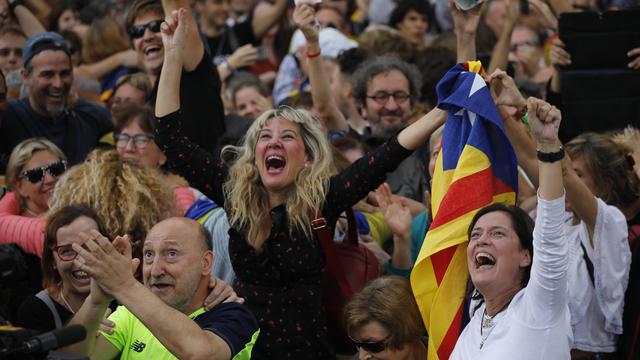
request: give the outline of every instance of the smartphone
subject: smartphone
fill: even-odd
[[[467,11],[472,9],[481,4],[482,4],[483,0],[455,0],[456,7],[461,10],[463,11]]]

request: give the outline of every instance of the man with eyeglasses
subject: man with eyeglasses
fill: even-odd
[[[551,77],[551,68],[545,66],[543,56],[544,52],[540,36],[536,31],[529,27],[524,25],[517,25],[512,32],[510,44],[509,60],[516,62],[515,74],[514,78],[524,80],[530,80],[536,83],[546,83]]]
[[[8,154],[19,142],[32,137],[45,137],[62,149],[71,165],[81,162],[98,143],[101,137],[113,129],[109,111],[104,108],[80,99],[71,99],[70,91],[73,80],[73,70],[68,46],[60,34],[49,32],[44,32],[31,37],[22,48],[22,58],[24,65],[22,76],[23,84],[29,88],[29,95],[25,98],[8,102],[0,128],[0,153]]]
[[[401,60],[391,57],[376,57],[366,61],[353,75],[353,97],[359,102],[363,118],[369,121],[369,128],[365,129],[364,135],[360,135],[354,131],[349,131],[351,135],[374,147],[382,143],[407,125],[407,120],[411,114],[412,107],[420,96],[421,76],[417,68]],[[426,159],[428,159],[426,143],[424,149],[420,148],[401,163],[395,171],[387,175],[387,180],[394,194],[404,196],[422,202],[425,192],[428,188]]]

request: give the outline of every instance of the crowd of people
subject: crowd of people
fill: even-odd
[[[433,219],[431,184],[442,147],[447,111],[438,108],[437,83],[456,64],[482,60],[484,79],[518,161],[517,204],[494,203],[479,210],[468,224],[467,260],[469,279],[460,329],[450,359],[640,359],[640,133],[631,114],[627,126],[565,138],[561,129],[579,122],[563,106],[569,90],[561,84],[566,69],[575,59],[559,33],[561,13],[623,11],[640,14],[635,0],[489,0],[478,2],[437,0],[0,0],[0,171],[3,189],[0,200],[0,250],[15,271],[0,278],[0,320],[43,333],[78,323],[88,331],[85,339],[62,350],[94,358],[345,359],[444,359],[432,345],[409,279]],[[333,252],[321,239],[326,228],[334,246],[345,246],[353,237],[376,271],[347,296],[336,331],[326,299],[344,295],[343,283],[335,279]],[[640,41],[621,56],[629,72],[640,71]],[[344,272],[367,266],[354,261]]]

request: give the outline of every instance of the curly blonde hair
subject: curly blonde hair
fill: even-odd
[[[303,231],[308,236],[313,235],[308,214],[309,209],[321,209],[325,199],[330,177],[336,173],[331,148],[324,132],[320,129],[318,120],[308,110],[296,110],[289,107],[279,107],[265,112],[257,118],[247,132],[241,146],[226,146],[223,150],[223,155],[232,153],[237,160],[229,169],[229,177],[223,187],[226,201],[225,208],[227,209],[231,226],[244,231],[249,243],[256,243],[262,222],[269,214],[268,193],[261,181],[256,163],[255,152],[260,130],[267,125],[272,118],[282,118],[300,126],[300,132],[310,164],[297,174],[294,182],[287,191],[285,205],[290,232],[296,229]]]
[[[70,168],[57,183],[50,204],[50,211],[54,212],[68,205],[81,204],[93,209],[103,222],[109,238],[113,238],[118,235],[129,234],[134,250],[139,250],[138,246],[145,238],[149,229],[158,222],[168,217],[177,215],[177,209],[174,195],[171,189],[158,170],[142,167],[134,163],[121,160],[116,150],[95,150],[88,155],[86,162]]]

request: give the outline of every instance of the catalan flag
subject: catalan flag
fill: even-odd
[[[429,335],[428,360],[448,360],[460,333],[468,271],[466,258],[467,230],[471,220],[477,210],[494,202],[514,203],[517,190],[517,161],[512,147],[506,135],[503,123],[484,80],[479,73],[483,73],[482,66],[478,61],[455,65],[437,85],[439,108],[449,111],[443,132],[442,149],[437,160],[432,186],[432,204],[433,220],[411,275],[411,285]]]

